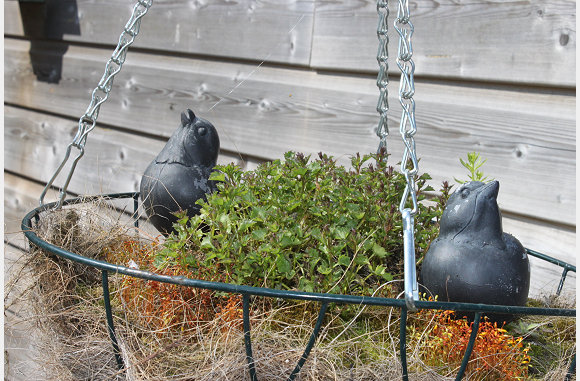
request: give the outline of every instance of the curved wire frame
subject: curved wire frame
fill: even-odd
[[[132,268],[82,256],[71,252],[42,240],[34,231],[33,219],[37,224],[40,220],[40,213],[50,210],[58,203],[48,203],[40,206],[29,212],[22,221],[21,227],[30,243],[61,257],[102,270],[102,284],[107,325],[118,367],[123,370],[124,366],[116,337],[113,320],[108,283],[109,272],[165,283],[242,295],[243,305],[243,324],[245,348],[249,374],[252,381],[258,381],[252,349],[250,318],[250,297],[256,296],[316,302],[321,303],[317,320],[305,349],[296,366],[287,379],[291,381],[295,379],[306,361],[318,337],[329,303],[395,307],[401,309],[400,332],[400,357],[403,381],[408,381],[408,373],[406,357],[406,327],[408,307],[405,299],[292,291],[240,285],[186,278],[182,276],[169,276]],[[532,315],[576,317],[576,309],[526,307],[431,301],[416,301],[414,306],[418,309],[447,310],[474,312],[475,316],[470,337],[456,380],[462,380],[472,353],[482,313],[496,313],[522,315]],[[133,215],[135,227],[138,227],[138,192],[128,192],[64,200],[63,206],[84,203],[99,199],[111,200],[132,198],[135,202]],[[564,268],[557,293],[560,293],[568,272],[576,272],[576,267],[567,263],[535,251],[526,249],[528,254]],[[570,380],[575,372],[575,354],[564,380]]]

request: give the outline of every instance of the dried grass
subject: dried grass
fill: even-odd
[[[125,284],[122,275],[111,275],[110,282],[116,332],[126,369],[118,370],[106,326],[102,295],[100,271],[32,248],[27,268],[31,271],[20,273],[21,277],[33,277],[35,286],[29,289],[25,296],[34,300],[36,319],[44,338],[41,343],[43,357],[39,360],[52,380],[249,380],[241,323],[240,319],[227,321],[231,329],[224,329],[224,320],[217,313],[215,318],[192,325],[192,329],[156,331],[126,311],[126,304],[120,296]],[[339,317],[340,310],[327,317],[319,338],[297,379],[302,380],[395,380],[402,379],[399,358],[399,312],[395,309],[360,307],[358,312],[350,310],[351,318],[358,318],[358,324],[344,323]],[[307,343],[316,319],[316,307],[304,302],[288,303],[270,302],[256,297],[252,302],[252,346],[259,380],[285,380],[296,365]],[[92,258],[103,259],[106,250],[128,239],[135,239],[139,234],[122,215],[102,202],[96,202],[43,214],[37,234],[47,241],[71,251]],[[407,356],[411,380],[453,380],[457,369],[432,369],[421,361],[421,350],[410,341]],[[559,367],[547,371],[544,380],[552,380],[565,374],[571,353],[565,353]],[[425,333],[433,322],[424,322]]]

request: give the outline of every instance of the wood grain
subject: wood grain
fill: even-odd
[[[377,18],[375,1],[265,1],[243,0],[235,2],[207,2],[202,5],[166,0],[156,2],[144,19],[142,31],[135,43],[138,47],[168,51],[260,61],[289,63],[324,69],[376,72],[378,67],[376,61],[377,40],[376,35]],[[575,2],[570,0],[534,1],[523,2],[482,0],[465,2],[432,0],[413,3],[411,12],[416,30],[413,41],[417,75],[476,80],[513,82],[575,87]],[[119,0],[95,1],[85,0],[66,0],[49,5],[58,9],[48,13],[44,37],[87,43],[115,44],[133,5]],[[23,37],[25,28],[17,1],[5,1],[5,34]],[[391,2],[391,72],[395,73],[396,33],[392,27],[397,3]]]
[[[72,178],[69,188],[71,192],[84,195],[138,191],[142,174],[147,166],[163,148],[166,141],[137,136],[104,128],[97,128],[91,133],[90,140]],[[43,183],[48,181],[64,157],[67,147],[77,130],[76,123],[70,120],[7,106],[5,110],[5,168],[14,173],[26,174],[27,176]],[[73,148],[70,159],[53,184],[60,188],[63,184],[73,159],[80,152]],[[220,153],[219,163],[239,162],[239,158],[226,153]],[[48,194],[55,200],[58,195],[50,191]]]
[[[195,1],[157,0],[142,20],[140,33],[133,46],[166,51],[252,60],[309,65],[314,11],[314,1],[279,0]],[[117,0],[64,0],[56,2],[49,2],[44,37],[78,42],[116,45],[133,7],[136,2]],[[19,36],[26,35],[18,1],[5,1],[5,34]]]
[[[439,1],[431,0],[412,2],[410,11],[415,29],[413,37],[413,49],[417,75],[474,80],[529,83],[545,85],[575,87],[576,23],[576,2],[571,0],[553,0],[507,1],[485,0],[460,1],[448,0]],[[360,1],[326,1],[317,3],[314,28],[311,66],[317,68],[376,72],[378,67],[376,56],[378,45],[376,31],[378,19],[375,0]],[[398,35],[393,27],[396,14],[397,1],[390,3],[390,72],[395,73],[397,69],[395,58],[397,53]]]
[[[328,75],[311,71],[269,67],[226,63],[133,53],[116,80],[111,98],[101,109],[99,121],[138,133],[144,132],[167,138],[179,124],[179,112],[190,106],[201,116],[212,121],[220,133],[222,146],[226,150],[265,159],[280,158],[285,151],[294,150],[307,153],[326,152],[338,158],[343,165],[354,152],[370,152],[376,150],[377,140],[375,135],[377,91],[373,77]],[[419,131],[416,137],[421,170],[431,173],[435,188],[444,179],[465,178],[466,172],[457,161],[469,151],[479,151],[488,161],[484,168],[487,175],[501,181],[499,204],[506,211],[539,219],[575,225],[575,97],[550,91],[525,92],[518,89],[486,89],[458,84],[450,86],[417,81],[417,122]],[[27,42],[7,39],[5,43],[5,98],[8,103],[78,118],[87,106],[92,89],[101,77],[106,53],[98,49],[70,46],[63,60],[63,78],[58,84],[39,82],[32,73]],[[390,118],[392,133],[388,146],[396,164],[401,156],[403,147],[396,129],[400,108],[396,99],[390,96],[392,111]],[[140,141],[138,136],[130,136],[119,143],[110,156],[117,157],[125,144]],[[75,126],[72,122],[64,135],[68,143]],[[35,136],[27,143],[31,150],[37,144]],[[8,124],[4,135],[15,133]],[[56,157],[46,161],[55,164]]]
[[[502,220],[504,231],[513,235],[526,247],[565,261],[576,266],[576,234],[575,229],[565,228],[547,223],[504,216]],[[562,271],[560,267],[530,256],[531,270],[531,277],[530,294],[535,295],[554,295],[558,287]],[[576,274],[571,272],[565,283],[562,293],[568,296],[575,296],[576,286]]]

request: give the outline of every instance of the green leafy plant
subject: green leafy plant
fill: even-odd
[[[463,160],[462,158],[459,158],[460,162],[469,172],[468,176],[469,180],[460,180],[456,178],[455,179],[458,183],[462,184],[468,181],[478,181],[485,182],[494,180],[487,178],[480,169],[487,160],[488,159],[481,159],[479,153],[475,152],[467,152],[467,160]]]
[[[281,289],[297,289],[308,291],[369,295],[380,285],[395,278],[402,278],[403,266],[402,223],[398,207],[406,184],[404,176],[392,169],[383,155],[356,155],[352,157],[350,170],[340,166],[330,157],[321,153],[315,161],[300,153],[287,152],[283,159],[263,164],[253,171],[244,172],[233,164],[218,167],[211,179],[220,181],[219,190],[203,202],[200,214],[190,219],[183,213],[175,226],[176,231],[166,241],[162,250],[156,255],[155,264],[160,269],[177,265],[188,270],[192,277],[215,279],[218,274],[228,282]],[[428,206],[421,202],[415,219],[417,259],[421,259],[438,230],[436,222],[444,208],[441,202]],[[424,192],[434,190],[425,184],[430,175],[424,174],[417,179],[418,201],[425,200]]]

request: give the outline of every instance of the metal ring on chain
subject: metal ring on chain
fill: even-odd
[[[134,41],[139,32],[142,17],[147,13],[152,4],[153,0],[139,0],[133,8],[132,13],[121,34],[117,45],[111,57],[106,64],[104,73],[96,88],[91,92],[91,100],[85,113],[80,118],[78,124],[78,130],[72,142],[68,145],[64,158],[57,169],[49,180],[40,196],[40,205],[44,205],[44,197],[69,159],[71,154],[72,146],[80,150],[74,159],[66,179],[60,191],[59,199],[55,208],[57,209],[61,207],[69,184],[77,164],[80,159],[84,154],[84,148],[88,135],[95,127],[100,107],[108,98],[113,85],[114,78],[121,70],[129,47]]]

